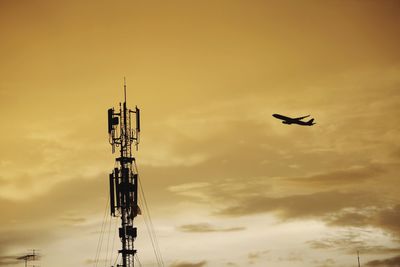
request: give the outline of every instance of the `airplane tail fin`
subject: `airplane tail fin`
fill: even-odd
[[[311,119],[307,122],[309,125],[313,125],[316,123],[313,123],[314,119],[313,117],[312,119]]]

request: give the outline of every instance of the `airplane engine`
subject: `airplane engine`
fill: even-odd
[[[291,122],[286,121],[282,121],[283,124],[291,124]]]

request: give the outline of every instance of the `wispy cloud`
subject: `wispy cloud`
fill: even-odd
[[[169,267],[201,267],[206,266],[207,262],[208,261],[201,261],[199,262],[194,262],[196,263],[190,262],[176,262],[170,265]]]
[[[366,263],[366,266],[379,267],[396,267],[400,266],[400,256],[396,256],[394,257],[385,259],[373,260]]]
[[[265,212],[277,212],[280,217],[284,219],[315,217],[322,217],[330,213],[337,212],[345,208],[354,207],[361,207],[367,205],[372,205],[376,203],[374,197],[370,194],[361,192],[355,193],[344,193],[336,191],[330,191],[326,192],[318,192],[310,194],[300,195],[294,195],[283,197],[271,197],[260,195],[252,197],[246,197],[237,205],[225,208],[217,212],[218,215],[231,216],[241,216]]]
[[[14,265],[18,263],[19,261],[17,260],[17,256],[0,256],[0,266]]]
[[[246,229],[245,227],[220,227],[216,226],[206,223],[199,223],[197,224],[188,224],[179,226],[178,229],[179,230],[183,232],[199,233],[216,232],[227,232],[242,231]]]

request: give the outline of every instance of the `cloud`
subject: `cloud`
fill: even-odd
[[[0,256],[0,266],[4,266],[17,264],[19,261],[17,260],[17,256]]]
[[[87,260],[83,260],[83,264],[87,265],[96,266],[100,266],[104,264],[104,265],[108,265],[109,261],[105,259],[85,259]]]
[[[392,233],[400,239],[400,227],[399,223],[400,219],[400,205],[396,205],[391,207],[382,207],[376,206],[366,207],[362,209],[349,209],[338,212],[325,219],[329,225],[338,226],[354,226],[358,227],[369,226],[375,227],[383,229]]]
[[[105,154],[97,152],[104,151],[106,143],[103,145],[94,141],[96,137],[89,142],[86,138],[79,134],[83,128],[88,127],[84,122],[90,121],[82,118],[78,119],[68,117],[57,117],[57,120],[50,120],[45,123],[34,120],[26,123],[30,126],[29,130],[20,130],[10,131],[3,141],[4,148],[0,153],[2,171],[0,175],[0,197],[7,199],[18,200],[25,200],[48,193],[51,190],[59,183],[65,181],[82,178],[89,179],[100,174],[105,170],[100,167],[105,161]],[[27,152],[22,154],[18,152],[21,148],[21,144]],[[85,158],[85,164],[82,163],[82,158]],[[20,169],[21,164],[26,167]],[[68,126],[73,123],[73,127]]]
[[[102,183],[100,179],[76,179],[57,183],[52,190],[44,194],[28,200],[18,200],[0,199],[0,208],[3,212],[2,219],[0,222],[0,253],[2,253],[16,247],[25,246],[37,248],[43,245],[61,238],[61,234],[68,234],[69,227],[77,227],[86,223],[86,218],[82,216],[83,214],[89,217],[99,212],[104,206],[104,198],[107,197],[105,187],[107,183],[105,176]]]
[[[329,225],[336,226],[358,226],[356,227],[371,225],[373,222],[373,218],[375,215],[377,211],[376,210],[378,209],[371,209],[367,208],[361,210],[353,209],[349,209],[337,212],[338,213],[333,214],[328,218],[326,219]]]
[[[266,212],[277,212],[280,217],[284,219],[288,219],[314,217],[321,217],[333,212],[337,212],[345,208],[352,207],[361,207],[376,204],[375,197],[365,192],[349,193],[344,193],[336,191],[329,191],[327,192],[318,192],[310,194],[300,195],[294,195],[282,197],[271,197],[260,195],[244,198],[236,205],[225,208],[217,212],[216,215],[233,216],[241,216]]]
[[[95,211],[101,210],[101,206],[104,201],[102,200],[107,196],[107,192],[105,188],[107,184],[106,175],[100,180],[95,178],[89,179],[77,179],[65,181],[56,184],[53,189],[45,194],[28,200],[14,201],[15,200],[0,199],[0,206],[2,210],[6,211],[0,223],[0,225],[8,224],[11,222],[17,222],[21,223],[25,221],[39,221],[54,218],[58,215],[64,217],[61,217],[62,220],[77,219],[70,215],[83,210],[94,212],[90,208],[95,207]]]
[[[242,231],[246,229],[245,227],[219,227],[211,225],[207,223],[201,223],[197,224],[188,224],[180,226],[178,229],[183,232],[201,233],[212,232],[227,232]]]
[[[334,259],[328,258],[329,259],[321,260],[314,260],[313,263],[317,265],[314,266],[321,267],[330,267],[336,265],[336,261]]]
[[[176,262],[170,265],[170,267],[201,267],[206,266],[207,262],[208,261],[201,261],[196,263],[184,262]]]
[[[400,253],[400,247],[394,247],[376,246],[363,246],[358,250],[360,250],[365,254],[387,254]],[[352,253],[353,255],[355,252],[355,250],[353,250]]]
[[[75,216],[71,215],[67,215],[60,218],[60,221],[64,222],[67,225],[74,225],[83,223],[87,221],[86,218],[82,217]]]
[[[312,249],[337,250],[343,251],[345,253],[355,255],[359,251],[364,254],[391,254],[400,252],[400,247],[394,242],[388,241],[391,239],[384,233],[380,233],[374,228],[369,229],[354,227],[350,227],[346,228],[340,228],[326,237],[316,240],[311,240],[306,242]]]
[[[269,253],[271,251],[267,250],[263,250],[265,251],[260,251],[252,252],[248,253],[247,257],[249,265],[250,264],[254,264],[263,256]]]
[[[385,186],[395,175],[399,164],[369,163],[361,165],[355,165],[335,171],[329,171],[312,175],[290,178],[270,177],[258,177],[242,179],[240,183],[233,179],[223,179],[205,182],[195,182],[176,186],[172,192],[181,196],[189,197],[200,202],[213,203],[214,209],[211,213],[216,216],[231,217],[239,217],[265,213],[271,213],[283,220],[313,219],[322,221],[332,227],[371,227],[392,232],[396,238],[400,236],[398,224],[400,213],[400,208],[396,206],[391,207],[386,198],[397,198],[393,194],[393,187]],[[396,248],[390,245],[386,246],[373,246],[369,244],[362,244],[365,250],[378,250],[382,253],[395,252]]]
[[[329,172],[314,175],[306,177],[290,178],[285,180],[293,184],[301,185],[309,187],[320,188],[330,188],[339,186],[342,187],[349,184],[356,184],[375,177],[384,173],[385,169],[381,166],[377,164],[370,164],[366,166],[353,166],[349,168],[342,170],[337,170]]]
[[[400,235],[400,204],[388,209],[382,210],[379,214],[377,225],[378,225],[385,228],[395,232]]]
[[[299,254],[295,253],[288,253],[290,254],[284,257],[280,257],[279,256],[278,261],[284,261],[295,262],[299,262],[303,261],[303,256]]]
[[[367,245],[366,241],[360,238],[360,234],[355,231],[346,231],[344,232],[340,232],[337,236],[324,238],[319,240],[314,240],[306,242],[314,249],[344,249],[352,253],[354,248],[359,249]]]
[[[31,237],[27,228],[46,228],[50,233],[59,231],[68,210],[77,210],[75,223],[84,218],[88,220],[102,208],[107,193],[99,188],[107,176],[88,182],[79,178],[90,177],[96,170],[113,167],[107,144],[105,111],[108,105],[119,100],[122,90],[110,90],[117,87],[124,69],[128,71],[134,89],[127,95],[143,108],[143,144],[138,159],[139,168],[145,164],[149,199],[155,211],[165,214],[165,228],[180,218],[181,206],[176,204],[184,197],[208,196],[201,201],[215,202],[200,212],[205,213],[212,207],[222,210],[236,207],[239,212],[228,216],[244,216],[260,213],[273,212],[283,219],[311,218],[326,221],[333,226],[357,225],[364,226],[376,219],[375,224],[396,231],[394,211],[382,212],[381,200],[388,196],[385,186],[398,192],[398,182],[391,184],[380,176],[386,171],[368,169],[368,161],[386,159],[388,152],[398,143],[399,129],[399,77],[398,20],[398,5],[355,1],[348,5],[287,5],[249,4],[244,1],[229,1],[211,6],[205,2],[177,4],[139,5],[133,9],[117,5],[100,5],[93,10],[89,4],[77,5],[71,2],[65,5],[15,5],[2,9],[1,23],[6,25],[0,51],[4,54],[0,92],[3,131],[0,157],[7,166],[2,165],[1,196],[8,199],[27,200],[22,202],[1,200],[2,220],[0,237],[11,227]],[[280,111],[294,114],[310,111],[318,123],[314,128],[286,127],[269,116]],[[213,194],[175,194],[165,189],[173,185],[194,182],[214,182],[221,182],[216,192],[209,186],[195,190],[211,190]],[[348,211],[348,208],[364,209],[363,202],[369,207],[378,206],[376,212]],[[198,212],[186,208],[187,217]],[[129,68],[133,58],[139,68]],[[94,25],[103,30],[87,32]],[[135,31],[131,36],[123,33],[130,29]],[[79,237],[82,233],[77,232],[69,238]],[[273,25],[285,25],[279,31]],[[235,254],[240,248],[236,247],[230,254]],[[137,15],[125,15],[137,10]],[[352,166],[366,166],[354,170]],[[116,51],[111,56],[106,50]],[[70,183],[60,182],[75,179]]]
[[[54,231],[50,231],[47,229],[45,224],[43,228],[33,227],[29,227],[29,226],[15,230],[16,229],[5,229],[3,228],[0,232],[0,254],[6,254],[6,252],[11,250],[17,247],[32,247],[40,249],[43,245],[47,244],[52,241],[54,241],[55,235]]]
[[[400,256],[396,256],[394,257],[381,260],[373,260],[366,263],[366,266],[379,267],[399,267],[400,265]]]

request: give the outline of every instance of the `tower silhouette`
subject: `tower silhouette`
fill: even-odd
[[[122,257],[122,265],[117,263],[117,267],[129,267],[134,266],[134,257],[137,251],[134,246],[134,242],[137,235],[137,229],[134,225],[134,220],[140,211],[138,204],[138,175],[135,163],[135,159],[132,153],[132,144],[138,149],[140,128],[140,111],[136,106],[134,111],[127,108],[126,97],[126,82],[124,78],[124,102],[119,104],[119,112],[115,111],[114,108],[108,109],[108,125],[109,141],[112,147],[112,153],[115,153],[115,148],[119,146],[119,155],[116,159],[115,167],[109,176],[110,192],[110,212],[112,216],[121,218],[121,225],[119,228],[119,237],[121,241],[121,249],[118,250]],[[135,129],[131,128],[134,121]],[[132,114],[135,114],[134,118],[132,121]]]

